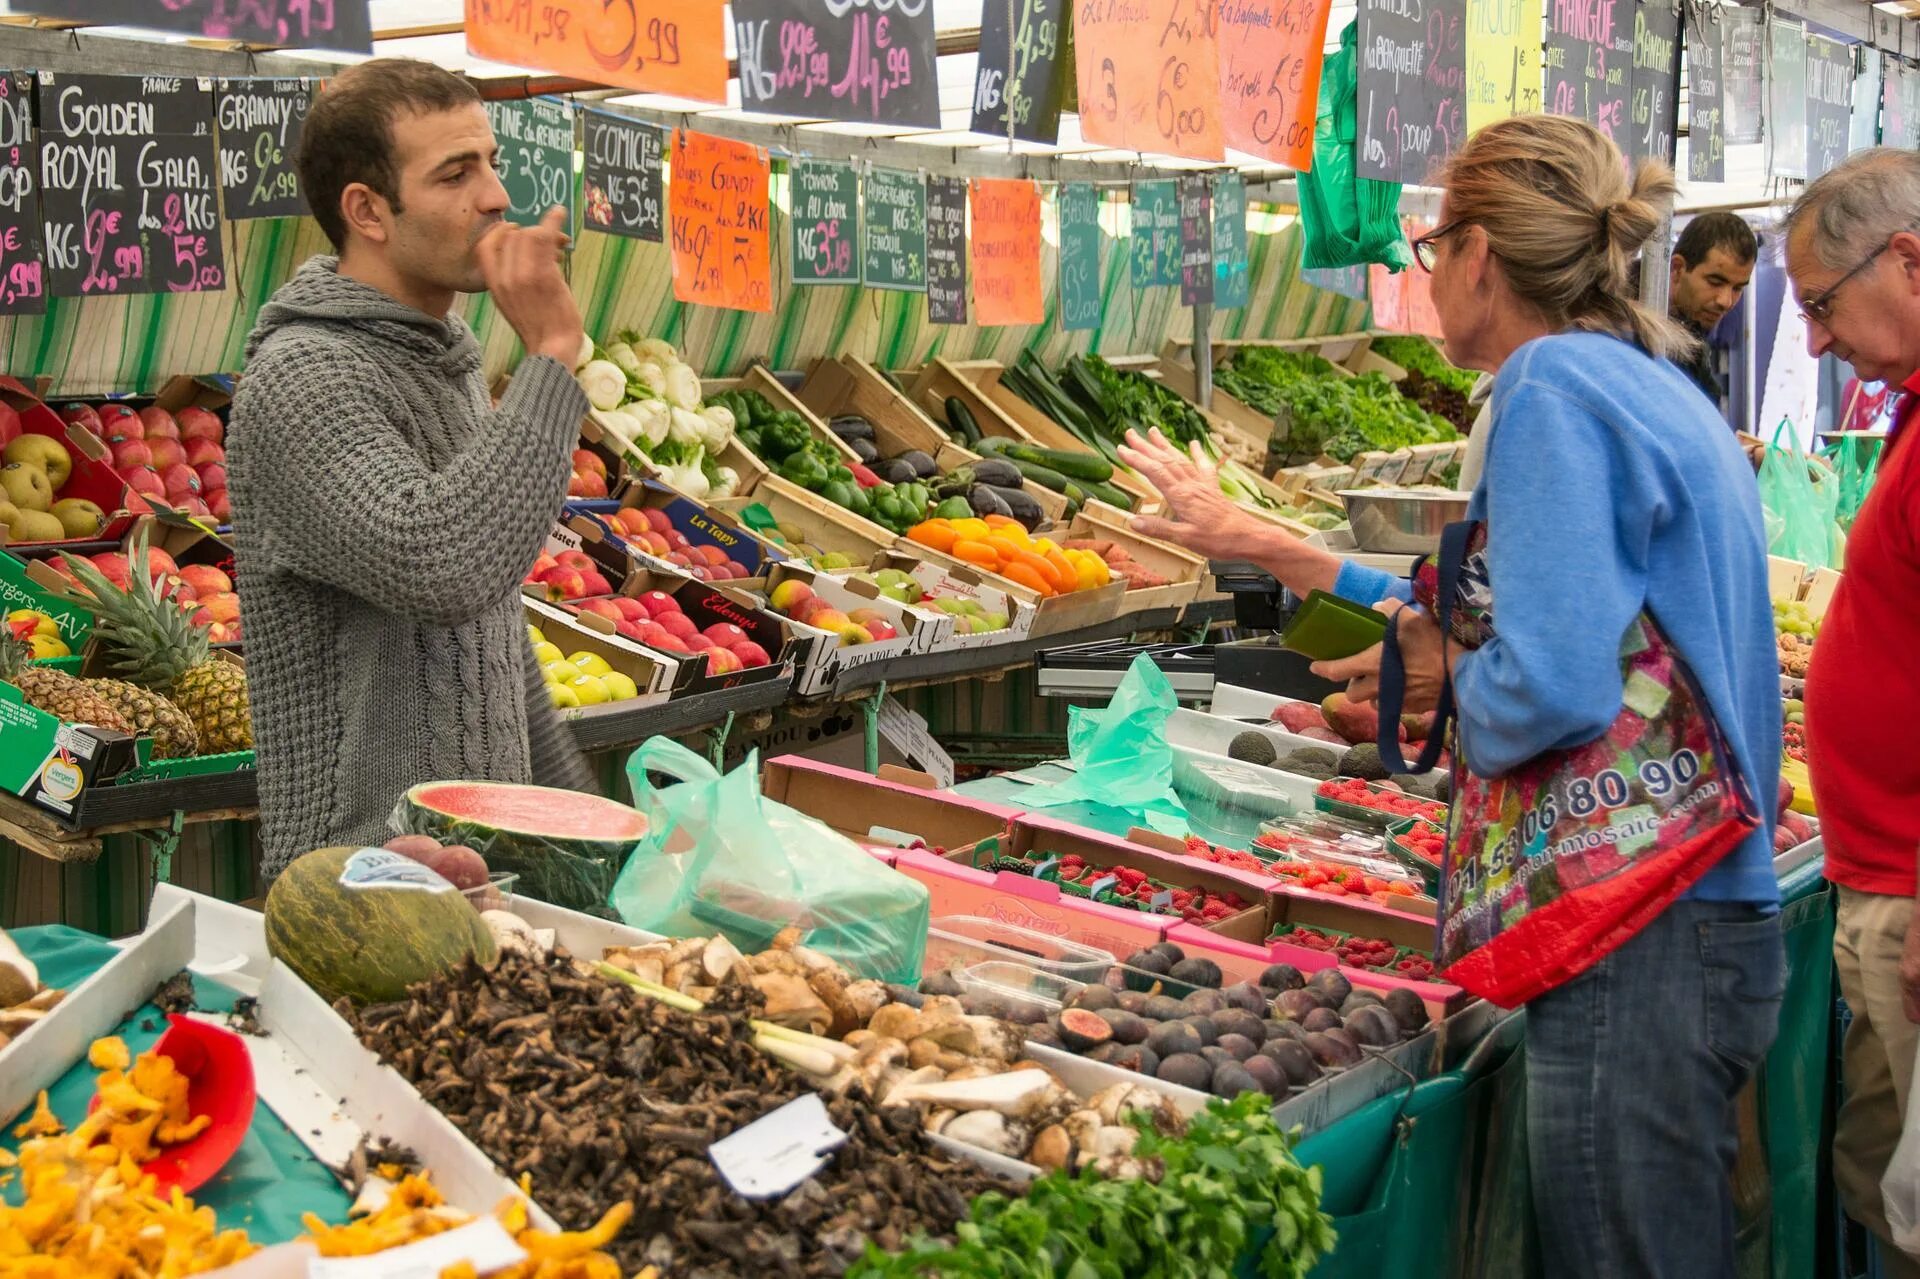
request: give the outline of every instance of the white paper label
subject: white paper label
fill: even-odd
[[[786,1194],[827,1164],[830,1153],[846,1142],[849,1136],[832,1122],[819,1095],[808,1094],[773,1111],[709,1147],[710,1158],[734,1192],[749,1198],[768,1198]]]
[[[444,1269],[462,1261],[471,1262],[476,1273],[483,1276],[524,1261],[528,1255],[494,1217],[486,1217],[418,1242],[361,1257],[312,1259],[308,1268],[309,1279],[436,1279]]]
[[[453,885],[428,867],[401,855],[384,849],[363,848],[350,855],[337,881],[348,889],[384,888],[434,892],[453,891]]]

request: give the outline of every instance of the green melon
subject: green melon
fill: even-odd
[[[621,867],[649,827],[645,816],[631,807],[606,798],[570,790],[499,782],[450,781],[417,784],[404,795],[402,822],[406,830],[475,848],[494,872],[513,872],[521,877],[512,891],[578,911],[605,906]]]
[[[265,903],[265,934],[269,952],[331,1003],[343,997],[357,1003],[379,1003],[403,999],[408,986],[451,970],[470,955],[490,964],[497,956],[496,942],[476,911],[450,883],[443,891],[375,884],[348,885],[341,882],[342,871],[359,848],[335,847],[313,851],[294,860],[273,884]]]

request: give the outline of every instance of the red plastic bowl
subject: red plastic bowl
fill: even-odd
[[[212,1121],[195,1139],[163,1149],[162,1154],[141,1166],[143,1172],[156,1178],[157,1192],[164,1196],[176,1187],[187,1194],[204,1184],[222,1169],[242,1144],[250,1128],[257,1095],[251,1056],[240,1035],[179,1014],[168,1014],[169,1027],[152,1050],[173,1060],[177,1069],[189,1078],[188,1110],[191,1116],[209,1115]],[[89,1114],[99,1105],[97,1094],[89,1106]]]

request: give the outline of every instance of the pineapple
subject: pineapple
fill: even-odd
[[[95,637],[116,672],[134,684],[161,694],[183,711],[198,735],[200,749],[209,754],[251,749],[254,743],[244,669],[211,656],[206,626],[194,624],[178,604],[160,591],[148,570],[147,541],[144,529],[136,538],[129,557],[132,568],[131,589],[121,591],[87,561],[69,557],[66,564],[93,598],[88,604],[97,614]]]
[[[189,758],[199,753],[199,736],[193,722],[181,708],[161,695],[122,680],[112,679],[90,679],[83,682],[137,729],[139,733],[152,738],[154,759]]]
[[[19,688],[25,702],[65,722],[88,724],[105,729],[133,734],[136,730],[110,703],[84,681],[59,671],[31,665],[29,648],[10,632],[0,632],[0,679]]]

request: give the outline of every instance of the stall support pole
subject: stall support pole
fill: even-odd
[[[723,766],[726,745],[735,721],[735,712],[729,711],[721,724],[709,733],[709,749],[710,761],[716,770],[720,770]]]
[[[1210,331],[1213,306],[1209,303],[1201,302],[1193,305],[1193,341],[1191,346],[1195,375],[1197,404],[1203,409],[1210,409],[1213,385],[1213,375]]]
[[[1642,254],[1640,277],[1640,300],[1642,304],[1662,314],[1668,312],[1673,217],[1668,213],[1660,222],[1653,236],[1647,241]]]
[[[185,823],[185,812],[176,810],[172,813],[168,824],[150,833],[143,831],[138,833],[141,840],[151,845],[154,883],[172,883],[173,863],[182,835]]]
[[[879,742],[878,717],[885,698],[887,685],[883,679],[870,696],[862,700],[860,705],[864,720],[864,755],[865,771],[870,775],[877,774],[879,763]]]

